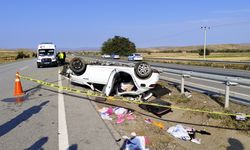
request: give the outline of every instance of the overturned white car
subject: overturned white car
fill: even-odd
[[[77,83],[82,85],[86,85],[93,90],[102,91],[106,96],[115,95],[140,95],[145,96],[147,91],[154,88],[159,79],[159,73],[157,70],[151,69],[150,65],[145,62],[141,62],[137,63],[134,67],[127,66],[113,65],[103,65],[96,63],[88,64],[84,63],[83,59],[77,57],[72,59],[68,65],[63,68],[62,74],[69,78],[70,82]],[[99,89],[96,87],[101,87]]]

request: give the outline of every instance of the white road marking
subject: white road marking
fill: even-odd
[[[67,126],[65,110],[64,101],[63,93],[62,95],[63,90],[59,89],[58,90],[58,121],[58,140],[59,150],[65,150],[69,148],[68,135]],[[62,83],[60,74],[58,72],[58,85],[61,86],[62,86]]]
[[[28,68],[28,66],[27,66],[20,68],[20,71],[24,70]]]

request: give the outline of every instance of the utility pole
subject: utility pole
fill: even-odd
[[[210,30],[210,27],[206,26],[201,26],[201,29],[204,30],[204,53],[203,58],[205,61],[206,57],[206,33],[209,28]]]

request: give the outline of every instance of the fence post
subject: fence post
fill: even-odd
[[[185,83],[183,82],[185,82],[184,78],[189,78],[191,76],[189,75],[182,74],[181,83],[181,94],[184,94],[184,87]]]
[[[226,84],[225,93],[225,103],[224,107],[227,108],[229,107],[229,100],[230,90],[230,86],[235,86],[239,83],[228,81],[226,81],[225,86]]]
[[[225,103],[224,107],[227,108],[229,107],[229,92],[230,88],[228,84],[226,84],[225,95]]]

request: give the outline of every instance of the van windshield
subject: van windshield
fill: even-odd
[[[54,54],[54,49],[39,49],[39,56],[52,55]]]

